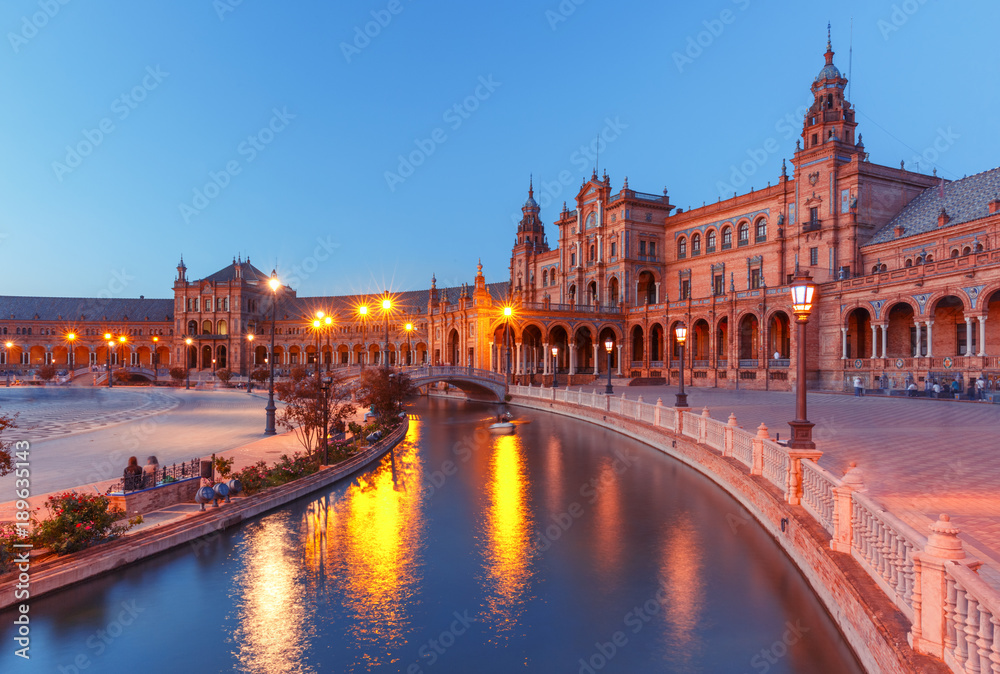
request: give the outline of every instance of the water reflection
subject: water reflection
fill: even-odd
[[[705,609],[705,584],[702,554],[703,544],[699,531],[688,512],[683,512],[671,525],[663,544],[661,578],[663,596],[667,598],[664,606],[667,631],[665,642],[670,644],[673,658],[685,662],[695,660],[701,654],[703,645],[700,635],[704,632],[701,623]]]
[[[397,652],[406,642],[406,633],[412,626],[412,611],[416,605],[414,596],[420,585],[420,556],[424,523],[420,492],[415,488],[421,481],[422,466],[418,453],[407,450],[419,440],[419,424],[412,424],[403,446],[388,456],[375,471],[364,475],[330,506],[327,513],[326,549],[331,569],[331,592],[342,606],[351,640],[368,667],[391,664],[380,654]]]
[[[314,606],[306,599],[303,572],[294,549],[298,532],[289,524],[291,514],[281,517],[271,517],[265,526],[261,522],[248,529],[241,556],[245,561],[242,570],[235,579],[231,596],[239,615],[235,640],[237,646],[236,657],[244,671],[255,673],[283,672],[302,673],[316,671],[303,662],[309,650],[314,626]]]
[[[530,598],[528,593],[532,571],[531,564],[533,549],[531,545],[532,520],[527,497],[528,486],[523,445],[518,435],[496,437],[491,460],[487,485],[488,503],[486,513],[486,613],[498,632],[507,632],[514,629],[526,603]]]

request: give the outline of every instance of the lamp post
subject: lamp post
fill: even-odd
[[[612,365],[612,353],[614,346],[614,341],[609,338],[605,340],[604,345],[607,355],[607,365],[608,379],[606,387],[605,394],[612,395],[613,391],[611,375]]]
[[[389,367],[389,324],[388,322],[389,316],[392,306],[391,300],[387,297],[382,300],[382,309],[384,318],[385,332],[385,348],[383,360],[383,367]]]
[[[504,334],[505,350],[505,361],[504,365],[505,373],[505,383],[512,370],[511,361],[510,332],[510,321],[513,314],[513,309],[510,305],[503,307],[503,314],[505,321],[505,330]]]
[[[72,377],[73,367],[73,355],[74,343],[77,337],[75,333],[71,332],[66,335],[66,339],[69,343],[68,358],[67,362],[69,370]]]
[[[190,388],[190,368],[191,364],[190,351],[193,340],[190,336],[184,340],[187,346],[185,354],[186,374],[186,389],[189,390]]]
[[[366,321],[368,313],[368,309],[367,305],[361,305],[357,310],[362,323],[362,350],[360,354],[360,366],[362,370],[365,364],[365,360],[367,356],[366,341],[365,342]]]
[[[9,387],[10,385],[10,349],[15,345],[10,341],[5,342],[5,364],[6,386]]]
[[[153,348],[151,356],[151,363],[154,373],[154,386],[156,385],[158,377],[158,357],[157,348],[159,339],[158,336],[153,336],[152,340],[153,342]]]
[[[320,388],[322,393],[323,409],[323,430],[322,434],[323,450],[323,465],[329,465],[328,453],[329,443],[329,434],[328,430],[329,422],[329,396],[330,386],[333,380],[328,377],[323,379]]]
[[[327,337],[327,346],[330,347],[330,336],[333,320],[332,316],[326,315],[323,319],[325,330]],[[329,374],[331,368],[333,356],[332,346],[330,350],[331,356],[332,357],[328,360],[326,369]]]
[[[253,348],[253,342],[255,337],[254,333],[248,333],[247,338],[249,345],[249,351],[247,360],[248,364],[247,376],[248,378],[247,386],[248,394],[252,393],[253,379],[252,377],[255,354]]]
[[[321,331],[323,323],[322,319],[324,315],[324,312],[318,311],[312,323],[316,339],[315,371],[317,390],[320,388],[320,369]]]
[[[407,365],[410,365],[414,364],[412,355],[411,338],[411,334],[414,328],[413,323],[405,323],[405,329],[407,336]]]
[[[807,420],[806,377],[806,325],[811,311],[816,288],[808,272],[800,273],[797,268],[792,281],[791,291],[793,312],[796,318],[796,339],[797,343],[796,354],[796,419],[788,423],[792,432],[787,447],[795,449],[815,449],[815,444],[812,440],[812,429],[814,424]]]
[[[684,357],[687,328],[683,325],[678,325],[675,329],[675,337],[680,346],[679,392],[676,395],[675,407],[684,408],[688,408],[687,397],[684,388]]]
[[[111,355],[114,344],[112,333],[106,333],[103,335],[107,345],[106,362],[107,387],[112,389],[111,364]]]
[[[553,377],[552,388],[558,388],[557,374],[558,362],[558,347],[554,346],[551,349],[553,360]]]
[[[272,270],[271,276],[268,282],[273,294],[272,301],[272,315],[270,361],[270,369],[268,402],[265,408],[266,412],[266,416],[265,435],[273,435],[276,433],[275,426],[275,413],[276,407],[274,401],[274,376],[275,356],[274,351],[275,345],[277,292],[281,284],[276,274],[276,270]]]

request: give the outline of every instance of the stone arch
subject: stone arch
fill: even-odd
[[[211,335],[213,332],[213,322],[209,319],[205,319],[202,323],[202,335]]]
[[[716,323],[715,333],[716,345],[716,356],[717,360],[728,361],[728,347],[730,340],[730,332],[728,316],[722,316]]]
[[[665,361],[663,351],[664,340],[663,327],[659,322],[653,322],[649,327],[649,345],[650,363],[655,362],[660,362]]]
[[[568,371],[569,343],[569,337],[570,331],[564,324],[559,323],[554,325],[549,326],[548,336],[547,336],[549,352],[547,356],[551,358],[551,348],[557,348],[558,350],[554,363],[559,372]]]
[[[454,366],[459,365],[461,361],[460,346],[460,337],[459,332],[456,328],[452,327],[448,332],[446,344],[446,352],[445,363]],[[510,338],[513,340],[513,336]]]
[[[608,301],[608,306],[617,306],[620,300],[621,296],[620,288],[618,279],[616,276],[612,276],[608,281],[607,289]]]
[[[648,270],[643,270],[637,277],[637,305],[650,304],[656,304],[657,300],[656,293],[656,277],[653,271]]]
[[[690,356],[692,364],[696,361],[708,361],[710,357],[711,342],[710,341],[711,330],[707,319],[703,318],[697,318],[693,323],[689,331],[688,338],[688,344]]]
[[[631,362],[636,363],[642,361],[644,356],[644,331],[642,325],[636,324],[630,330],[630,354],[629,358]]]
[[[768,349],[767,354],[768,358],[774,358],[774,354],[777,353],[779,359],[790,359],[790,326],[791,322],[789,316],[784,310],[773,310],[768,317]]]
[[[573,333],[573,341],[575,344],[575,363],[577,372],[592,372],[594,367],[593,356],[593,348],[596,335],[596,330],[592,325],[586,324],[578,324]]]
[[[228,335],[228,322],[224,319],[218,319],[216,326],[216,334],[221,335]]]
[[[212,346],[208,344],[203,344],[199,350],[200,356],[200,369],[208,369],[212,368],[213,353]]]
[[[605,347],[605,342],[609,339],[614,343],[612,347],[610,358],[610,366],[612,370],[616,369],[618,366],[619,351],[618,346],[622,345],[620,334],[616,326],[609,324],[603,324],[598,331],[598,340],[599,360],[599,365],[600,371],[607,372],[608,360],[608,356]]]
[[[928,311],[930,318],[933,322],[931,352],[935,356],[962,356],[967,354],[968,347],[965,317],[967,313],[964,298],[956,294],[945,294],[930,303]],[[972,330],[973,352],[978,351],[978,330]]]
[[[520,340],[525,371],[529,373],[543,372],[545,359],[543,329],[540,325],[532,322],[524,325],[521,331]]]
[[[757,360],[759,351],[759,320],[755,312],[746,312],[741,315],[737,322],[738,330],[738,356],[740,360]]]
[[[857,306],[848,312],[845,324],[847,328],[847,356],[851,359],[869,357],[871,348],[871,336],[872,314],[868,309],[862,306]]]
[[[216,368],[228,368],[228,350],[226,345],[221,344],[216,347]]]
[[[887,350],[886,357],[893,358],[901,357],[906,358],[914,356],[915,341],[915,321],[918,314],[916,309],[909,300],[900,300],[887,307],[883,308],[883,320],[887,328]]]

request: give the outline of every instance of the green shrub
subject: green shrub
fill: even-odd
[[[48,497],[46,504],[51,516],[35,524],[32,537],[35,546],[48,548],[60,555],[74,552],[117,537],[143,521],[140,515],[124,522],[126,515],[124,511],[111,507],[109,500],[103,495],[75,494],[69,492]]]

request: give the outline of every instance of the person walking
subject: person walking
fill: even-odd
[[[857,398],[863,396],[863,379],[859,376],[855,376],[853,380],[854,394]]]
[[[915,383],[911,381],[907,388],[909,398],[910,397],[917,397],[917,387]]]
[[[978,400],[985,400],[985,380],[981,374],[977,379],[975,383],[977,395]]]
[[[941,385],[936,381],[935,381],[932,386],[933,398],[940,398],[943,389]]]

